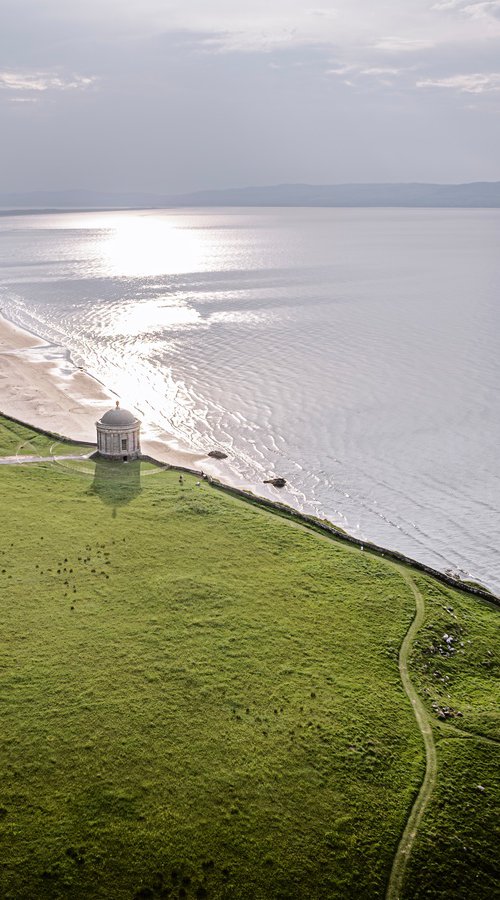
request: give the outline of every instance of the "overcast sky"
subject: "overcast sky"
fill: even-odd
[[[451,181],[500,180],[500,0],[338,0],[314,7],[305,0],[117,0],[0,0],[0,191],[83,188],[174,193],[202,188],[295,182],[336,183],[355,181]]]

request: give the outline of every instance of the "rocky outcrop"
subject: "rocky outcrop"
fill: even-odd
[[[270,484],[278,488],[283,488],[286,484],[286,479],[282,477],[275,477],[275,478],[264,480],[263,484]]]
[[[228,458],[227,454],[220,450],[211,450],[207,455],[212,458],[220,460]]]

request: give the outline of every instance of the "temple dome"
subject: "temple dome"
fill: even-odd
[[[129,411],[121,408],[117,405],[116,407],[106,412],[101,418],[100,423],[105,425],[114,426],[127,426],[134,425],[137,421],[136,417]]]

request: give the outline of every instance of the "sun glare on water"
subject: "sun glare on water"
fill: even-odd
[[[157,358],[164,355],[168,342],[168,332],[202,324],[200,313],[190,305],[182,290],[170,289],[169,276],[204,270],[210,255],[198,230],[178,226],[175,216],[156,212],[141,211],[136,213],[128,212],[97,214],[90,220],[87,216],[84,226],[93,232],[92,243],[94,270],[100,277],[128,281],[122,298],[102,305],[100,320],[100,332],[107,340],[106,360],[109,368],[106,372],[107,381],[120,396],[143,417],[153,408],[166,421],[171,417],[176,390],[168,368],[158,369]],[[125,349],[130,364],[125,368],[120,364]]]
[[[114,310],[109,322],[103,325],[102,333],[129,337],[151,335],[158,332],[162,332],[170,328],[176,328],[197,323],[201,319],[198,311],[173,298],[158,297],[153,300],[141,300],[133,304],[129,302]]]
[[[140,277],[198,271],[203,270],[205,254],[198,233],[190,229],[177,227],[173,216],[152,216],[142,213],[134,215],[129,213],[125,216],[119,216],[111,223],[106,238],[100,240],[99,252],[103,268],[107,275],[129,277]]]

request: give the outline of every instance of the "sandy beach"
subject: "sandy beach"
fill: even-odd
[[[87,373],[74,365],[64,348],[53,345],[30,333],[19,328],[0,315],[0,412],[36,427],[80,441],[95,442],[95,422],[118,398],[127,407],[126,398],[119,398]],[[169,464],[204,469],[217,476],[221,475],[221,466],[213,460],[181,446],[173,435],[145,425],[141,442],[143,452]]]

